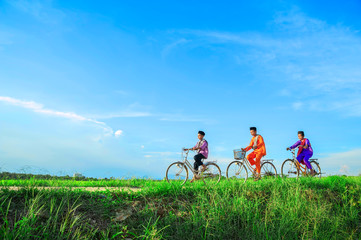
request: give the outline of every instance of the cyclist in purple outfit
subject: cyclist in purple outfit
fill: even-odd
[[[315,174],[315,171],[312,167],[309,161],[313,154],[313,149],[312,149],[310,141],[306,138],[304,137],[304,133],[303,131],[299,131],[298,134],[299,141],[298,141],[293,145],[291,147],[287,148],[287,150],[298,148],[297,158],[298,162],[302,163],[306,165],[309,170],[310,168],[311,174]]]

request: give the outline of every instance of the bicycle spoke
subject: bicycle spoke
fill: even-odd
[[[321,170],[319,164],[315,161],[311,161],[310,163],[312,167],[313,171],[314,169],[316,173],[313,175],[309,172],[311,171],[308,171],[309,175],[315,177],[321,178]]]
[[[201,177],[205,178],[209,181],[213,181],[218,182],[220,180],[221,176],[221,172],[219,168],[216,164],[212,163],[207,165],[207,169],[202,173],[201,172]]]
[[[299,174],[299,171],[297,167],[297,163],[290,159],[288,159],[284,161],[281,168],[281,173],[283,177],[294,178],[298,178]]]
[[[275,168],[273,164],[269,162],[264,162],[261,167],[261,177],[270,177],[272,178],[277,176],[277,173]]]
[[[184,184],[188,177],[188,171],[185,165],[184,164],[179,162],[180,163],[174,163],[169,166],[166,173],[166,178],[168,182],[179,182],[182,184]]]
[[[235,161],[231,163],[230,163],[227,169],[226,175],[228,180],[237,179],[237,180],[246,181],[248,176],[247,171],[242,163],[243,162]]]

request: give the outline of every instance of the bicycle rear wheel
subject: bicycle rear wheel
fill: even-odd
[[[175,183],[179,182],[182,185],[187,181],[188,177],[188,169],[184,163],[180,162],[175,162],[171,164],[166,171],[166,180],[170,183]]]
[[[226,173],[226,176],[228,180],[236,179],[241,181],[246,182],[247,178],[248,178],[248,174],[247,170],[242,162],[238,161],[233,161],[228,165]]]
[[[264,162],[261,166],[261,178],[273,178],[277,177],[277,171],[274,165],[270,162]]]
[[[281,173],[282,177],[293,178],[298,178],[299,176],[299,169],[298,169],[296,164],[293,160],[289,159],[288,159],[284,161],[281,168]]]
[[[207,168],[204,172],[200,173],[201,178],[205,179],[208,182],[212,182],[217,183],[220,181],[221,177],[221,171],[218,165],[214,163],[206,163]]]
[[[321,169],[319,165],[316,161],[311,161],[310,163],[312,167],[312,170],[313,168],[316,172],[316,174],[311,176],[321,178]]]

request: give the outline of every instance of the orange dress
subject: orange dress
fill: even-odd
[[[256,165],[256,169],[257,173],[260,173],[260,161],[262,157],[266,155],[266,150],[264,140],[262,136],[260,135],[256,135],[258,136],[257,143],[256,142],[257,147],[254,151],[247,156],[248,161],[252,164],[250,165]],[[250,144],[244,149],[246,152],[253,148],[255,139],[257,137],[252,137]]]

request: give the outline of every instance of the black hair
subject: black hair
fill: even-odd
[[[250,131],[251,130],[257,131],[257,128],[255,127],[250,127]]]
[[[298,134],[301,134],[304,138],[305,134],[304,136],[304,131],[298,131]]]
[[[205,136],[205,132],[203,131],[199,131],[198,134],[200,134],[204,136]]]

